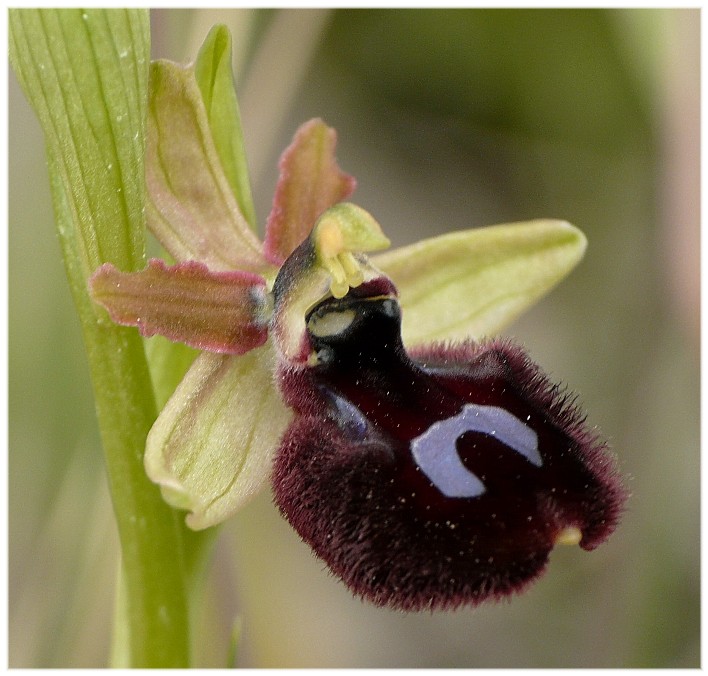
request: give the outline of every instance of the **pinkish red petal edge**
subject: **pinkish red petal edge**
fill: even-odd
[[[266,311],[267,298],[265,280],[254,273],[239,271],[212,272],[202,262],[188,261],[171,266],[159,259],[151,259],[144,270],[134,273],[121,272],[109,263],[103,265],[92,276],[90,282],[92,297],[107,309],[113,321],[123,325],[136,326],[142,335],[148,337],[158,334],[198,349],[221,353],[242,354],[266,342],[268,329]]]
[[[305,123],[298,129],[290,146],[283,152],[279,164],[280,174],[266,228],[264,254],[271,263],[279,266],[309,234],[317,218],[327,209],[350,196],[356,187],[355,179],[341,170],[337,164],[335,155],[336,141],[336,132],[320,119],[316,118]]]

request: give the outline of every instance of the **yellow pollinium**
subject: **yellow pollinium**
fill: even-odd
[[[369,252],[382,250],[390,247],[390,240],[385,236],[376,220],[365,210],[351,203],[340,203],[329,209],[319,218],[313,229],[311,236],[318,262],[331,276],[330,291],[335,298],[342,298],[353,287],[359,286],[364,281],[364,275],[360,261],[354,256],[354,252]]]

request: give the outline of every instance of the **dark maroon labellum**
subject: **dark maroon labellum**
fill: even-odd
[[[504,341],[429,347],[409,356],[400,339],[400,308],[396,299],[387,295],[371,297],[351,294],[340,300],[326,299],[310,313],[306,324],[313,355],[307,368],[282,368],[279,376],[286,401],[296,412],[276,458],[273,482],[276,503],[297,532],[354,592],[376,604],[407,610],[454,608],[519,591],[543,571],[554,544],[575,537],[584,549],[594,549],[615,529],[626,496],[613,459],[601,441],[588,431],[573,404],[531,363],[520,348]]]

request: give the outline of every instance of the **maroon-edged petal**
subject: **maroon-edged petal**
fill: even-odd
[[[309,234],[318,217],[327,209],[351,195],[355,187],[355,179],[340,169],[335,159],[336,131],[317,118],[304,123],[297,131],[291,144],[282,154],[279,164],[280,174],[266,228],[264,251],[266,258],[275,265],[280,265]]]
[[[285,400],[296,412],[276,458],[272,485],[277,505],[301,536],[354,593],[376,604],[406,610],[439,609],[475,604],[521,591],[543,572],[554,544],[574,542],[589,551],[606,539],[617,525],[626,496],[615,462],[603,442],[590,432],[568,396],[546,378],[519,347],[507,342],[430,347],[409,357],[400,340],[400,307],[393,297],[347,298],[322,302],[307,317],[312,356],[309,368],[280,367],[279,381]]]
[[[102,265],[91,278],[91,291],[94,299],[106,307],[113,321],[124,325],[137,326],[143,336],[161,335],[196,348],[219,353],[242,354],[263,344],[267,338],[267,319],[265,315],[267,300],[265,280],[256,274],[238,271],[226,272],[212,272],[202,263],[190,260],[170,267],[161,259],[151,259],[144,270],[136,273],[123,273],[110,264]]]

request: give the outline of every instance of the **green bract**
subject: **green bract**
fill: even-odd
[[[339,169],[334,155],[336,134],[319,119],[303,124],[280,160],[280,176],[262,244],[255,236],[242,209],[250,209],[250,200],[235,95],[224,65],[229,46],[225,28],[213,29],[194,67],[159,61],[151,69],[148,129],[147,183],[149,195],[148,226],[178,263],[170,268],[154,263],[144,272],[128,274],[106,265],[93,277],[94,298],[106,306],[115,321],[138,326],[145,335],[158,334],[208,351],[200,354],[162,411],[147,440],[145,463],[149,477],[162,487],[163,496],[171,505],[188,511],[187,525],[198,530],[219,523],[242,506],[265,485],[273,453],[290,417],[273,384],[271,375],[277,359],[293,355],[276,354],[270,340],[265,343],[271,308],[269,293],[280,265],[313,229],[313,264],[291,285],[272,331],[279,332],[280,344],[295,353],[304,329],[304,311],[330,293],[338,297],[363,281],[367,269],[388,275],[398,288],[403,312],[403,337],[408,345],[495,333],[549,291],[582,257],[586,244],[583,234],[564,221],[544,220],[476,229],[448,234],[370,257],[364,266],[361,252],[383,249],[389,242],[372,216],[353,204],[340,204],[354,189],[354,180]]]

